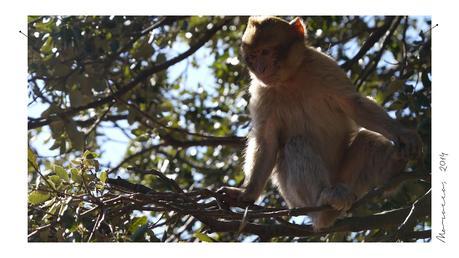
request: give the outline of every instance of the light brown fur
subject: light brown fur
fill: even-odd
[[[246,175],[245,189],[225,187],[221,191],[239,202],[246,203],[255,201],[261,193],[269,177],[273,176],[273,181],[290,207],[312,206],[329,204],[338,211],[311,213],[314,228],[318,229],[330,226],[342,211],[349,209],[353,202],[374,186],[381,184],[395,174],[402,171],[409,156],[415,155],[419,150],[419,137],[413,132],[404,128],[397,122],[389,117],[382,108],[369,99],[357,93],[348,77],[332,58],[305,44],[304,28],[302,22],[297,19],[290,23],[274,17],[251,17],[243,39],[242,50],[251,74],[252,82],[249,91],[251,95],[249,107],[253,127],[249,137],[244,168]],[[399,151],[391,141],[399,144],[403,147]]]

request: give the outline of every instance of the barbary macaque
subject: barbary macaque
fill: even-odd
[[[252,123],[252,129],[249,135],[244,167],[246,178],[243,188],[223,187],[218,191],[239,204],[251,204],[260,196],[270,176],[290,208],[329,205],[335,209],[310,214],[314,229],[318,230],[331,226],[342,213],[350,208],[355,201],[373,187],[381,185],[395,175],[403,171],[408,159],[416,156],[420,153],[421,143],[419,136],[412,130],[406,128],[388,116],[383,109],[370,99],[358,93],[350,80],[333,59],[310,46],[306,44],[305,27],[301,19],[297,18],[290,22],[274,17],[250,17],[242,39],[242,56],[249,69],[252,81],[249,90],[251,96],[249,106]]]

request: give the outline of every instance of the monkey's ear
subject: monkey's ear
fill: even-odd
[[[303,21],[300,17],[297,17],[289,23],[295,33],[298,37],[304,38],[305,36],[305,25]]]

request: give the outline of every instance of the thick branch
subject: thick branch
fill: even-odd
[[[265,237],[286,236],[295,236],[299,237],[310,236],[323,235],[327,233],[340,232],[354,232],[371,229],[385,228],[387,227],[400,225],[405,219],[411,211],[411,207],[407,207],[364,217],[353,217],[340,220],[332,227],[320,232],[313,232],[311,225],[265,225],[253,223],[249,223],[240,231],[243,233],[250,233]],[[197,218],[210,227],[213,231],[222,232],[237,232],[240,227],[240,222],[234,221],[224,221],[213,219],[199,215],[193,215]],[[430,215],[430,194],[421,199],[416,206],[415,213],[411,215],[416,218],[420,218]]]
[[[298,237],[322,235],[335,232],[355,232],[365,230],[391,227],[397,230],[406,220],[414,221],[430,215],[430,191],[410,206],[363,217],[352,217],[339,220],[332,227],[320,232],[313,232],[311,225],[297,225],[286,222],[281,224],[262,224],[252,221],[261,218],[269,218],[274,219],[289,216],[307,215],[311,212],[332,209],[328,206],[314,207],[307,207],[292,209],[266,208],[258,206],[250,206],[248,213],[228,209],[225,204],[224,197],[214,192],[204,189],[191,192],[183,192],[177,191],[178,185],[168,179],[166,183],[174,186],[175,192],[157,192],[147,187],[141,185],[128,183],[121,179],[108,179],[110,184],[124,189],[129,192],[134,192],[135,198],[128,199],[131,204],[123,206],[128,210],[123,210],[124,213],[133,210],[174,211],[183,215],[191,215],[205,224],[211,231],[220,232],[237,232],[255,234],[265,238],[280,236],[294,236]],[[399,183],[417,176],[424,178],[424,174],[412,173],[407,173],[394,179],[394,183]],[[376,193],[370,191],[369,196],[375,197]],[[242,220],[246,224],[241,228]],[[392,184],[389,184],[381,189],[384,189]],[[415,233],[406,231],[407,234]]]

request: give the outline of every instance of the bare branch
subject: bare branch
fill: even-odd
[[[188,192],[181,190],[176,182],[167,178],[163,182],[173,188],[175,192],[158,192],[139,184],[133,184],[119,178],[117,179],[109,179],[108,184],[134,194],[131,198],[124,199],[131,204],[124,206],[123,213],[134,210],[174,211],[183,215],[191,215],[206,225],[210,231],[221,232],[237,232],[254,234],[266,239],[277,236],[294,236],[298,237],[323,235],[336,232],[356,232],[364,230],[391,227],[397,227],[408,219],[412,221],[430,215],[430,191],[410,206],[363,217],[350,217],[337,221],[334,226],[319,232],[313,231],[311,225],[298,225],[290,223],[281,217],[307,215],[311,212],[328,210],[333,209],[329,206],[294,208],[296,209],[272,208],[266,208],[254,205],[249,206],[247,210],[232,210],[227,208],[224,203],[224,197],[215,192],[206,189]],[[414,176],[425,177],[416,173],[405,173],[411,176],[401,176],[394,179],[392,184],[415,178]],[[262,219],[276,219],[281,218],[283,223],[260,224],[257,220]],[[160,172],[150,173],[164,179],[165,176]],[[370,192],[370,196],[375,196],[375,192]],[[413,233],[406,230],[406,234]],[[242,220],[245,226],[241,227]],[[357,206],[363,204],[360,202]]]
[[[395,17],[388,17],[385,22],[383,26],[382,26],[372,33],[370,35],[363,45],[362,46],[356,55],[351,59],[342,64],[341,67],[346,70],[350,69],[357,61],[361,58],[381,39],[392,24],[393,21]]]

